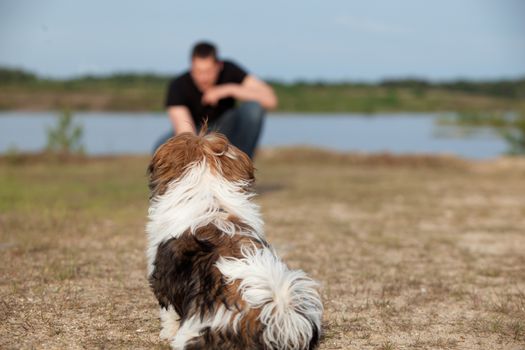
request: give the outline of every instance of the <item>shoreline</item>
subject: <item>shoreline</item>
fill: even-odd
[[[493,166],[503,167],[514,166],[525,169],[525,157],[505,155],[483,159],[469,159],[452,154],[410,153],[399,154],[386,152],[364,152],[352,151],[344,152],[311,147],[265,147],[259,149],[255,161],[262,159],[266,161],[286,161],[292,165],[296,162],[301,163],[324,163],[343,162],[347,164],[378,166],[411,166],[464,168],[470,166]],[[118,154],[98,155],[76,154],[59,154],[43,152],[19,152],[12,154],[0,153],[0,163],[25,164],[55,162],[73,163],[92,162],[108,162],[116,160],[134,160],[141,161],[150,159],[151,154]]]

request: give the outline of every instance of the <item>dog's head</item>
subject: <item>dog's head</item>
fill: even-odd
[[[206,135],[204,131],[197,135],[190,133],[183,133],[172,138],[158,148],[153,157],[148,168],[149,180],[149,186],[152,197],[163,194],[171,182],[181,178],[190,167],[200,162],[205,161],[214,175],[220,176],[229,181],[247,183],[247,191],[254,180],[254,167],[249,157],[243,152],[231,144],[224,135],[212,132]]]

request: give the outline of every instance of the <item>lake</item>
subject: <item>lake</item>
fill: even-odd
[[[307,146],[339,151],[366,152],[370,153],[385,152],[396,154],[450,154],[469,159],[485,159],[499,156],[506,151],[507,145],[495,132],[488,128],[480,128],[471,133],[465,133],[457,127],[439,125],[440,114],[426,113],[361,115],[357,114],[290,114],[272,113],[266,120],[260,144],[262,147]],[[88,112],[75,114],[74,121],[84,128],[83,144],[87,154],[94,155],[145,154],[150,153],[157,138],[171,128],[168,119],[164,113],[137,113]],[[57,113],[49,112],[0,112],[0,154],[14,150],[27,152],[40,151],[46,146],[47,129],[54,126],[57,121]]]

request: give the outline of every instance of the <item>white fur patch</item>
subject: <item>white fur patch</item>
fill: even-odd
[[[243,247],[242,253],[246,257],[241,259],[222,257],[216,265],[229,283],[240,280],[239,289],[244,300],[252,307],[263,307],[259,319],[266,327],[263,337],[269,347],[290,350],[307,348],[313,334],[312,327],[315,326],[320,332],[323,307],[317,289],[317,283],[312,280],[301,270],[291,270],[269,249],[254,249],[250,247]]]
[[[162,328],[160,334],[160,338],[166,340],[170,340],[174,338],[179,328],[179,324],[180,318],[176,311],[174,309],[172,305],[169,305],[168,309],[162,308],[161,306],[160,311],[161,326]]]
[[[237,323],[239,320],[238,313],[237,315],[223,306],[221,306],[212,317],[208,317],[201,320],[200,315],[195,315],[184,321],[172,342],[171,345],[173,349],[177,349],[183,350],[186,344],[194,338],[199,336],[202,329],[209,327],[214,331],[218,331],[231,326],[233,321],[233,328],[237,328]]]
[[[249,184],[245,182],[229,182],[222,177],[212,173],[206,161],[202,160],[193,164],[179,179],[170,183],[165,193],[152,199],[148,213],[149,221],[146,227],[146,231],[148,235],[148,277],[153,271],[153,267],[158,245],[169,239],[178,237],[189,229],[192,233],[199,228],[211,224],[215,225],[220,231],[228,235],[243,234],[259,239],[263,239],[263,223],[261,219],[258,206],[250,200],[255,195],[241,190]],[[237,226],[226,218],[231,214],[235,216],[242,222],[249,226],[252,230],[240,232]]]

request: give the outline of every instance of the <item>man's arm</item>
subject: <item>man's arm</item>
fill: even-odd
[[[261,106],[268,110],[272,110],[276,108],[278,103],[277,98],[272,88],[268,84],[252,75],[247,75],[241,84],[233,84],[232,91],[232,96],[240,100],[251,100],[259,102]]]
[[[259,102],[264,109],[268,110],[272,110],[276,108],[278,103],[277,98],[272,88],[266,83],[251,75],[246,76],[241,84],[226,84],[220,85],[209,90],[203,95],[203,103],[207,104],[216,105],[218,101],[223,98],[230,97],[244,101],[248,100]]]
[[[196,128],[195,126],[189,110],[186,106],[172,106],[167,109],[168,115],[173,126],[175,135],[177,135],[186,132],[190,132],[196,135]]]

